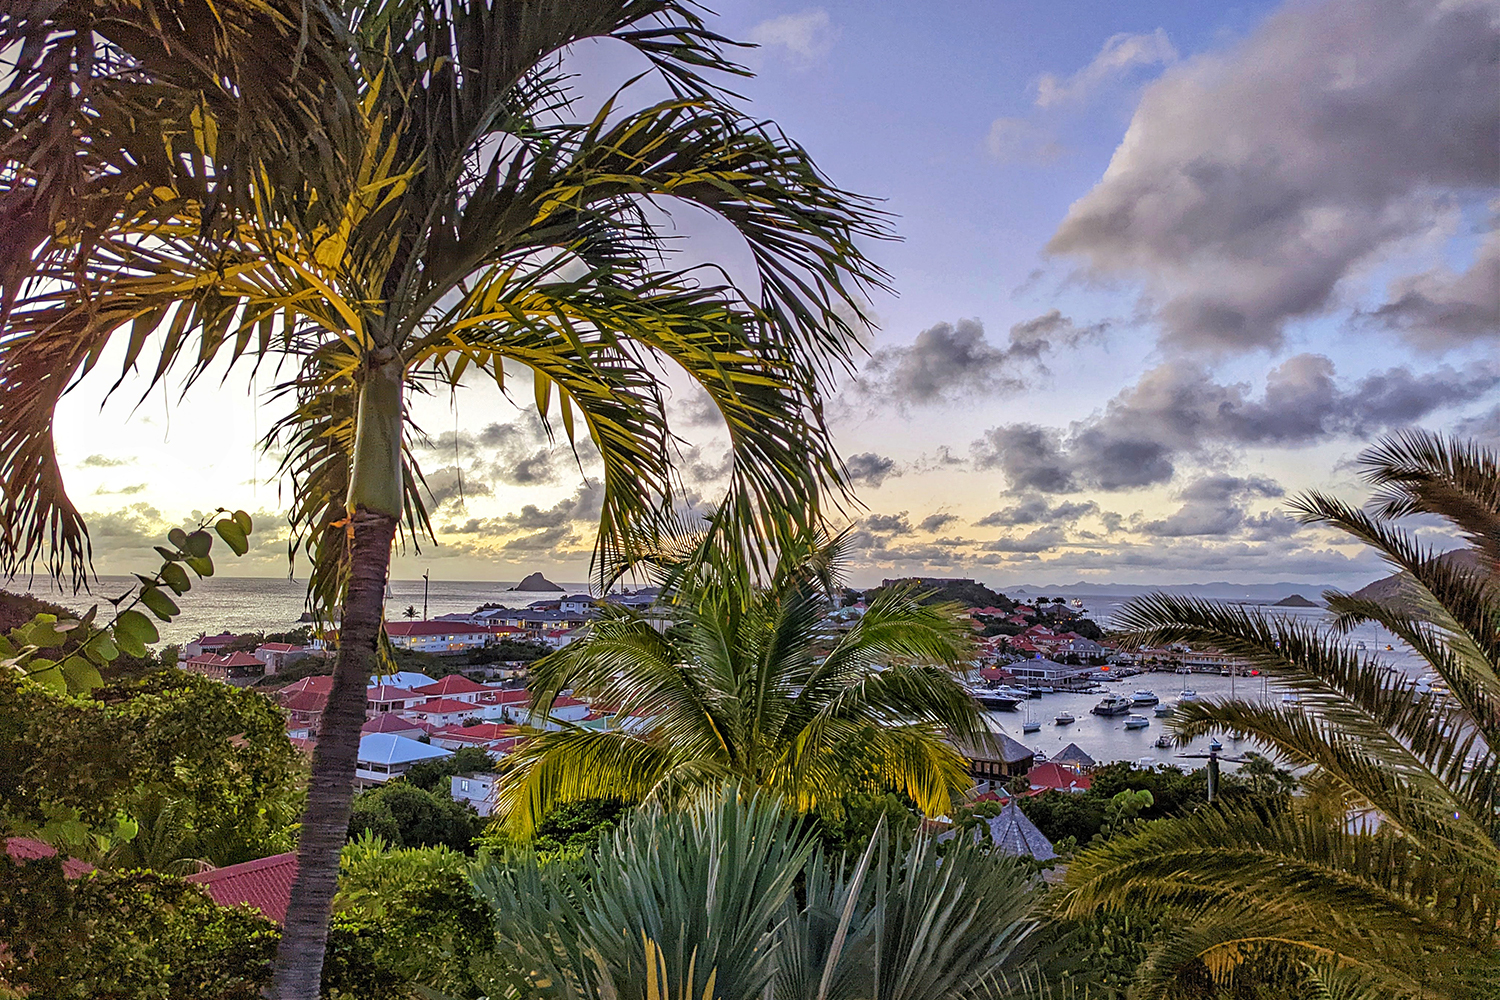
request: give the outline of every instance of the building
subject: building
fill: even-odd
[[[432,683],[412,689],[417,693],[429,699],[436,698],[445,698],[477,704],[481,696],[491,690],[484,685],[457,674],[452,674]]]
[[[383,713],[402,713],[409,707],[427,700],[425,696],[408,689],[385,684],[378,684],[367,688],[366,703],[366,714],[368,719]]]
[[[239,637],[231,633],[226,632],[213,636],[202,634],[184,644],[181,653],[183,659],[189,659],[207,654],[219,654]]]
[[[399,648],[437,654],[462,653],[489,645],[496,635],[488,625],[440,621],[413,621],[409,622],[387,622],[384,628],[392,645]]]
[[[455,751],[468,747],[476,747],[484,750],[497,760],[515,749],[523,737],[519,727],[512,725],[482,722],[468,727],[460,725],[445,727],[434,732],[431,737],[432,745]]]
[[[1050,758],[1049,763],[1056,764],[1071,769],[1086,771],[1096,766],[1095,760],[1074,743],[1069,743],[1065,748]]]
[[[193,656],[179,664],[182,669],[230,684],[243,685],[263,675],[265,664],[252,654],[241,651],[225,654],[206,653]]]
[[[594,611],[596,604],[595,600],[591,595],[585,594],[564,596],[558,602],[558,610],[563,613],[582,614]]]
[[[362,726],[361,734],[384,733],[401,736],[411,739],[419,739],[423,736],[430,736],[436,731],[435,727],[421,720],[410,718],[394,713],[382,713],[373,717]]]
[[[997,782],[1003,784],[1016,775],[1027,774],[1034,762],[1034,751],[1003,733],[991,733],[988,745],[965,745],[957,747],[968,762],[968,774],[978,782]]]
[[[277,690],[275,696],[278,702],[285,706],[288,700],[298,695],[310,692],[320,694],[326,698],[331,691],[333,679],[331,675],[314,675],[299,679]]]
[[[388,733],[375,733],[362,736],[359,745],[356,774],[356,784],[365,787],[382,784],[405,773],[414,763],[451,756],[451,751],[419,742],[416,740]]]
[[[327,707],[328,692],[308,689],[284,699],[279,699],[290,725],[307,731],[307,738],[315,738],[320,730],[322,716]]]
[[[471,703],[449,699],[440,698],[423,701],[403,709],[402,714],[424,721],[439,729],[459,724],[470,718],[483,718],[478,705]]]
[[[1060,791],[1072,793],[1080,793],[1088,791],[1091,787],[1091,777],[1051,760],[1032,768],[1028,773],[1031,788],[1029,794],[1038,795],[1050,791]]]
[[[396,687],[411,689],[433,683],[435,679],[423,673],[416,671],[401,671],[396,673],[385,675],[378,675],[372,678],[372,684],[377,685],[384,684]]]
[[[189,875],[185,880],[200,884],[217,904],[228,907],[246,905],[259,910],[265,916],[278,924],[284,924],[297,869],[297,857],[295,851]]]
[[[264,666],[264,676],[273,676],[286,667],[316,652],[313,648],[286,643],[272,642],[274,643],[264,643],[257,647],[253,654]]]
[[[1018,660],[1005,668],[1025,686],[1066,686],[1076,681],[1086,680],[1092,673],[1091,667],[1065,665],[1049,659]]]
[[[493,813],[495,802],[496,775],[492,773],[478,773],[472,774],[451,776],[450,795],[455,801],[470,804],[481,817],[488,817]]]
[[[1023,814],[1013,798],[1003,806],[998,815],[973,828],[973,839],[976,844],[983,843],[987,839],[998,852],[1017,857],[1026,857],[1038,860],[1051,860],[1057,857],[1054,847],[1048,838]],[[950,830],[938,836],[939,841],[949,840],[957,835],[957,830]]]

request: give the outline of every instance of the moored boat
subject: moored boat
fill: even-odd
[[[1103,716],[1114,716],[1127,714],[1133,706],[1130,699],[1114,695],[1109,695],[1104,698],[1090,710],[1092,714]]]
[[[1149,720],[1145,716],[1135,715],[1130,715],[1126,720],[1124,729],[1131,730],[1146,728],[1149,724]]]
[[[1055,725],[1066,725],[1073,724],[1076,720],[1075,716],[1069,712],[1065,711],[1055,716]]]
[[[1179,694],[1179,699],[1182,701],[1193,701],[1198,698],[1198,694],[1195,689],[1185,688]]]
[[[1041,727],[1041,723],[1036,720],[1033,719],[1024,721],[1022,729],[1024,733],[1030,733],[1039,731]]]
[[[1173,744],[1171,737],[1163,734],[1154,741],[1153,746],[1159,749],[1168,749],[1172,748]]]
[[[1223,744],[1215,737],[1209,742],[1209,748],[1210,752],[1217,752],[1223,750]]]
[[[1154,708],[1153,713],[1157,718],[1172,716],[1174,709],[1170,704],[1159,704]]]
[[[1132,701],[1135,706],[1152,706],[1158,704],[1160,699],[1152,691],[1145,689],[1138,689],[1133,694]]]

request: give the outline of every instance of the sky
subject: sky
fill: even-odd
[[[777,123],[839,186],[879,199],[899,239],[866,246],[894,289],[869,301],[868,355],[830,391],[831,426],[858,493],[837,520],[849,529],[849,576],[857,586],[905,574],[977,578],[990,584],[1286,582],[1357,587],[1384,572],[1361,548],[1286,515],[1289,499],[1313,488],[1360,500],[1356,455],[1383,433],[1414,425],[1500,443],[1500,4],[1492,0],[1314,0],[1235,4],[914,0],[900,3],[720,2],[711,27],[757,46],[737,56],[758,74],[737,86],[749,115]],[[87,514],[100,573],[150,567],[150,545],[172,527],[218,505],[256,513],[256,547],[226,572],[268,576],[287,572],[284,507],[291,490],[255,444],[277,413],[259,382],[235,375],[180,397],[90,378],[69,394],[58,417],[59,452],[71,494]],[[472,387],[415,403],[438,538],[397,554],[394,577],[513,581],[534,570],[565,581],[586,579],[600,497],[590,453],[551,445],[536,417],[491,389]],[[726,439],[685,385],[673,383],[684,487],[707,500],[724,486]],[[683,212],[669,219],[689,256],[743,270],[746,254],[719,228]],[[635,67],[615,49],[592,43],[568,54],[587,99],[597,102]]]

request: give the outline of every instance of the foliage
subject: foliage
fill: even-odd
[[[1004,595],[974,581],[912,577],[893,580],[865,592],[865,600],[870,603],[890,591],[913,591],[918,595],[918,600],[925,604],[956,604],[965,609],[972,607],[997,607],[1005,611],[1012,611],[1016,604]]]
[[[837,802],[821,805],[812,813],[821,848],[829,855],[856,859],[879,829],[883,829],[902,843],[915,832],[921,817],[910,798],[894,792],[876,792],[854,791]]]
[[[817,851],[814,836],[797,817],[784,814],[775,800],[730,789],[675,813],[649,806],[634,811],[611,837],[607,848],[582,859],[580,871],[522,856],[508,866],[491,863],[475,869],[475,891],[490,906],[499,940],[497,955],[510,963],[490,995],[571,998],[614,996],[627,1000],[711,996],[720,1000],[811,1000],[815,997],[932,1000],[963,997],[1003,967],[1027,926],[1028,878],[1021,866],[960,847],[939,862],[930,840],[920,837],[905,852],[893,851],[883,832],[873,837],[852,870]]]
[[[703,539],[686,538],[686,558],[667,560],[676,628],[663,635],[652,618],[627,608],[608,608],[586,636],[543,661],[533,671],[534,708],[545,711],[561,691],[571,689],[629,716],[652,717],[639,731],[570,729],[539,734],[516,751],[500,788],[501,813],[514,831],[525,834],[556,804],[611,795],[631,801],[675,801],[729,778],[775,791],[803,811],[859,790],[899,789],[931,814],[945,813],[954,794],[969,785],[963,761],[946,736],[974,739],[982,726],[976,707],[955,676],[968,657],[968,631],[955,607],[919,604],[908,591],[891,591],[876,600],[856,623],[841,629],[830,596],[842,543],[807,541],[783,554],[773,577],[759,589],[741,551],[705,551]]]
[[[59,857],[16,863],[0,852],[0,995],[26,995],[54,1000],[175,1000],[187,997],[206,1000],[260,1000],[270,979],[271,960],[280,933],[276,925],[250,909],[218,907],[200,887],[163,872],[99,870],[76,879],[64,878]],[[390,966],[379,966],[363,930],[342,920],[332,930],[324,997],[393,1000],[410,995]]]
[[[349,827],[351,838],[368,833],[378,836],[397,847],[410,848],[442,846],[459,851],[470,851],[473,840],[483,829],[483,821],[468,804],[454,801],[446,790],[432,791],[398,779],[360,794],[354,800]]]
[[[469,665],[484,665],[505,662],[533,662],[549,654],[552,650],[544,644],[527,640],[502,639],[487,646],[471,651],[466,658]]]
[[[415,763],[406,771],[401,780],[434,793],[445,796],[450,793],[450,779],[453,775],[490,772],[494,767],[495,762],[484,749],[474,747],[464,747],[448,756]]]
[[[463,854],[441,847],[396,849],[380,838],[366,835],[350,843],[342,853],[338,892],[334,905],[337,918],[372,932],[374,964],[396,971],[404,978],[450,996],[476,996],[475,963],[484,963],[495,946],[488,910],[473,894],[467,874],[468,860]]]
[[[1078,915],[1130,905],[1169,913],[1173,933],[1153,949],[1138,982],[1143,995],[1164,996],[1181,971],[1200,961],[1216,979],[1227,980],[1247,961],[1310,968],[1337,985],[1395,997],[1468,997],[1475,991],[1474,971],[1496,964],[1500,913],[1500,754],[1500,604],[1495,573],[1500,566],[1500,459],[1492,451],[1419,432],[1386,438],[1360,460],[1376,494],[1368,511],[1313,492],[1293,503],[1305,521],[1333,526],[1370,545],[1406,576],[1401,603],[1382,603],[1333,592],[1323,595],[1336,619],[1332,632],[1300,620],[1163,594],[1137,600],[1118,617],[1140,642],[1207,644],[1245,658],[1299,695],[1299,703],[1203,702],[1182,706],[1172,725],[1182,737],[1218,731],[1255,739],[1291,765],[1307,769],[1316,794],[1272,814],[1230,804],[1151,824],[1081,854],[1069,869],[1066,911]],[[1369,620],[1401,637],[1448,687],[1447,697],[1418,688],[1418,681],[1341,639],[1339,633]],[[1436,515],[1469,540],[1472,561],[1441,560],[1396,522],[1407,515]],[[1265,789],[1274,777],[1259,766],[1244,779]],[[1379,825],[1351,822],[1351,809],[1373,812]]]
[[[98,604],[79,618],[39,610],[24,624],[10,628],[0,639],[0,669],[11,668],[30,680],[59,692],[82,694],[105,682],[100,670],[107,671],[123,656],[135,662],[148,656],[147,645],[159,641],[158,630],[141,608],[167,623],[181,612],[167,591],[179,596],[191,589],[188,568],[200,578],[213,575],[212,538],[206,528],[213,521],[215,530],[237,556],[246,553],[253,522],[244,511],[229,512],[219,509],[222,518],[207,517],[193,533],[174,528],[167,539],[173,548],[156,547],[164,562],[154,575],[136,574],[140,587],[133,586],[119,597],[109,599],[115,614],[97,627]]]
[[[94,689],[90,698],[57,694],[10,671],[0,675],[0,818],[6,833],[38,836],[83,856],[98,858],[113,845],[121,847],[121,863],[168,863],[195,857],[226,865],[282,850],[298,805],[300,758],[286,737],[281,712],[261,696],[183,672],[157,672],[137,681]],[[176,858],[140,853],[123,843],[139,832],[176,852]]]

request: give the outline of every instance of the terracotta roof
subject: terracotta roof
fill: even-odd
[[[388,733],[403,734],[413,732],[432,732],[434,727],[424,721],[404,717],[397,713],[388,712],[377,715],[362,726],[361,732],[366,734],[373,733]]]
[[[531,696],[529,691],[522,689],[498,689],[492,688],[481,698],[484,702],[492,704],[524,704],[529,702]]]
[[[295,644],[276,642],[264,643],[257,647],[257,651],[264,650],[275,652],[287,652],[302,649],[303,647]]]
[[[281,701],[282,707],[288,711],[313,712],[320,712],[326,709],[329,693],[309,690],[295,694]]]
[[[302,678],[289,684],[278,691],[278,696],[294,695],[307,691],[314,691],[325,695],[331,692],[333,679],[331,675],[315,675]]]
[[[474,712],[478,708],[474,704],[453,699],[438,698],[429,700],[407,708],[407,713],[434,714],[446,714],[462,712]]]
[[[414,701],[421,700],[421,696],[413,690],[381,684],[367,688],[366,700],[378,702],[397,701]]]
[[[58,853],[55,848],[41,841],[23,837],[10,837],[5,840],[6,852],[10,858],[16,861],[29,861],[55,857]],[[89,863],[64,855],[61,864],[65,878],[76,878],[95,870]]]
[[[256,657],[243,651],[236,651],[222,656],[206,653],[189,659],[185,662],[189,665],[211,666],[227,668],[242,667],[254,667],[258,668],[264,665]]]
[[[201,884],[217,904],[224,906],[248,905],[261,911],[265,916],[279,924],[284,923],[297,866],[296,852],[291,852],[187,876],[187,881]]]
[[[433,683],[415,689],[418,693],[435,697],[442,697],[459,694],[467,694],[487,691],[486,686],[471,680],[458,674],[454,674],[445,677]]]
[[[218,646],[227,645],[239,637],[232,633],[225,632],[212,636],[202,634],[195,640],[191,640],[201,647],[206,646]]]
[[[486,741],[515,737],[520,734],[520,728],[514,725],[495,723],[481,723],[470,727],[450,726],[436,730],[433,735],[442,738],[462,738],[467,740]]]
[[[1091,787],[1091,778],[1052,760],[1032,768],[1027,774],[1032,788],[1041,790],[1086,791]]]
[[[553,701],[553,708],[564,708],[585,705],[586,703],[568,696],[560,695]]]

